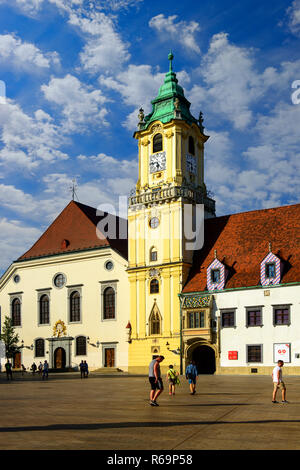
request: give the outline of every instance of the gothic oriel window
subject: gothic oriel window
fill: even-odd
[[[205,326],[205,312],[203,311],[199,311],[201,312],[189,312],[188,315],[188,328],[204,328]]]
[[[156,279],[152,279],[150,283],[150,294],[159,293],[159,281]]]
[[[40,338],[35,341],[35,357],[44,357],[45,355],[45,342],[44,340]]]
[[[107,287],[104,291],[103,295],[104,297],[103,302],[104,311],[103,318],[106,319],[114,319],[115,317],[115,292],[113,288],[111,287]]]
[[[17,298],[15,298],[12,303],[11,317],[12,321],[12,326],[21,326],[21,303],[19,299]]]
[[[153,311],[150,318],[150,335],[157,335],[161,333],[161,322],[159,313],[157,311]]]
[[[80,295],[78,291],[75,291],[71,293],[70,298],[70,322],[78,322],[81,320],[80,315]]]
[[[80,336],[76,338],[76,355],[86,355],[86,337],[84,336]]]
[[[41,296],[39,303],[39,323],[42,324],[49,324],[49,299],[48,295],[45,294]]]
[[[162,151],[163,147],[162,136],[162,134],[158,133],[160,134],[156,134],[153,139],[153,153],[155,153],[161,151]]]

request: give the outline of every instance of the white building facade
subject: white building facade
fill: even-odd
[[[72,201],[29,252],[13,263],[2,277],[0,283],[0,297],[2,328],[6,316],[11,318],[15,331],[19,336],[20,351],[13,360],[14,369],[20,369],[22,364],[29,369],[34,361],[37,365],[47,360],[51,369],[76,370],[82,360],[87,362],[90,370],[106,368],[116,368],[126,371],[128,367],[128,335],[129,307],[127,297],[129,288],[126,253],[113,247],[111,242],[97,239],[95,223],[86,217],[92,209]],[[57,252],[53,251],[53,243],[57,245]],[[79,227],[86,235],[83,239]]]

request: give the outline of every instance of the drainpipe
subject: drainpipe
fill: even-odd
[[[183,344],[182,337],[182,306],[184,299],[185,298],[182,298],[180,294],[178,294],[180,303],[180,375],[184,374],[183,373],[183,353],[182,348]]]

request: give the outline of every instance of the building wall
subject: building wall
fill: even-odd
[[[252,374],[251,369],[257,369],[257,374],[269,374],[275,365],[274,350],[274,344],[290,345],[290,363],[286,362],[284,369],[286,374],[300,374],[300,338],[299,334],[300,328],[300,285],[287,286],[227,291],[213,295],[214,300],[212,313],[216,318],[220,317],[222,309],[235,309],[235,327],[222,328],[220,320],[220,346],[221,350],[217,373],[230,374]],[[273,325],[273,306],[287,306],[290,305],[290,325]],[[262,307],[262,326],[246,326],[246,307],[258,307]],[[262,344],[262,362],[257,363],[247,362],[247,345],[258,345]],[[229,360],[228,351],[238,351],[238,360]]]
[[[104,363],[103,348],[110,346],[116,348],[116,361],[115,366],[123,370],[128,370],[128,346],[126,328],[129,318],[129,304],[128,300],[129,284],[126,271],[127,261],[117,253],[109,248],[101,249],[25,261],[18,263],[14,263],[2,278],[0,288],[0,298],[2,325],[5,317],[11,314],[11,301],[15,296],[19,296],[21,300],[21,327],[14,327],[25,346],[22,350],[22,363],[29,368],[34,360],[37,363],[46,359],[50,362],[47,352],[44,358],[36,358],[33,351],[28,349],[37,338],[49,338],[53,336],[53,327],[58,320],[64,321],[66,328],[66,336],[71,336],[75,338],[82,335],[91,338],[87,347],[87,356],[75,356],[75,339],[72,346],[72,367],[76,366],[83,360],[87,361],[91,370],[103,367]],[[103,320],[101,287],[111,285],[116,288],[116,320]],[[73,288],[81,293],[81,321],[77,323],[69,323],[69,295]],[[39,312],[38,295],[43,289],[50,295],[50,325],[38,325]],[[64,287],[60,288],[55,287],[53,283],[54,276],[58,273],[63,273],[66,277],[66,283]],[[105,263],[110,260],[114,263],[112,271],[105,270]],[[15,275],[20,275],[20,281],[16,284],[13,279]],[[44,347],[48,351],[48,341]],[[97,348],[97,340],[101,344]]]

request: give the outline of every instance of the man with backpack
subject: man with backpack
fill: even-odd
[[[191,361],[189,365],[187,366],[186,371],[186,378],[189,382],[190,390],[190,394],[193,395],[196,393],[196,382],[198,374],[197,368],[195,364],[195,361]]]

